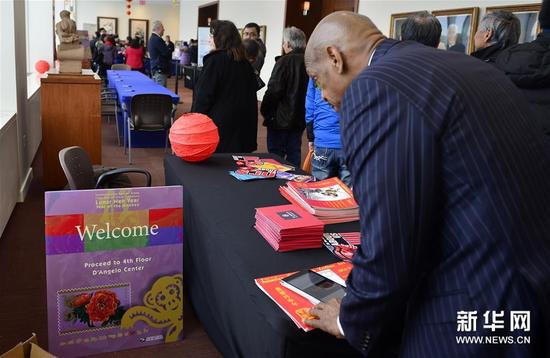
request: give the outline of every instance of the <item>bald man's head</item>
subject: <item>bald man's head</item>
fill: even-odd
[[[384,37],[368,17],[351,12],[342,11],[333,13],[327,16],[317,25],[308,42],[305,55],[305,63],[308,74],[315,80],[323,92],[323,97],[334,106],[338,108],[342,97],[346,89],[354,78],[367,66],[368,60],[373,50]]]

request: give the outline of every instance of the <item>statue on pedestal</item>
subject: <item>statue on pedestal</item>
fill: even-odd
[[[61,21],[56,24],[56,34],[58,35],[60,43],[63,44],[65,43],[70,44],[76,43],[80,44],[80,39],[76,29],[76,22],[70,18],[70,12],[66,10],[60,12]]]
[[[66,10],[62,10],[60,13],[61,21],[57,23],[55,27],[60,43],[57,47],[57,57],[59,60],[60,65],[59,69],[59,73],[81,73],[82,67],[82,60],[84,59],[85,51],[84,47],[81,44],[79,36],[76,29],[76,22],[70,18],[70,12]]]

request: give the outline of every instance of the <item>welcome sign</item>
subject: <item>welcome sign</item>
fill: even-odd
[[[135,348],[181,340],[183,305],[182,270],[183,264],[183,225],[182,188],[178,186],[162,187],[45,192],[45,231],[47,279],[49,351],[58,356],[71,357]]]

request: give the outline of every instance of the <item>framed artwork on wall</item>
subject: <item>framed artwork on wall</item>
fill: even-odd
[[[102,17],[98,16],[97,19],[97,30],[98,32],[101,27],[105,29],[107,34],[117,34],[118,32],[118,18],[108,17]]]
[[[432,14],[437,17],[441,24],[442,28],[440,43],[437,48],[469,54],[474,50],[474,36],[477,28],[479,13],[479,8],[477,7],[432,11]]]
[[[129,19],[129,28],[128,35],[132,37],[132,38],[139,37],[143,40],[145,45],[146,45],[148,40],[149,34],[149,20],[145,19]]]
[[[401,40],[401,28],[405,20],[410,16],[422,10],[417,11],[401,13],[391,14],[390,21],[390,26],[389,37],[397,40]]]
[[[261,26],[260,27],[260,32],[259,37],[265,45],[266,42],[267,26],[263,25]]]
[[[521,25],[521,31],[519,41],[519,43],[530,42],[536,39],[537,34],[541,31],[538,17],[541,7],[541,3],[536,4],[523,4],[504,6],[487,7],[486,12],[489,13],[501,10],[511,12],[519,18]]]

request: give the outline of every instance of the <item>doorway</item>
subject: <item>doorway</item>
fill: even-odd
[[[209,27],[211,21],[218,19],[218,6],[219,4],[217,0],[216,2],[209,3],[201,6],[199,6],[198,17],[198,27]]]
[[[313,0],[309,1],[297,0],[286,0],[286,6],[285,27],[294,26],[304,31],[304,32],[308,40],[315,27],[320,21],[322,19],[329,14],[336,11],[348,11],[357,12],[359,0]],[[304,9],[309,8],[307,11]]]

